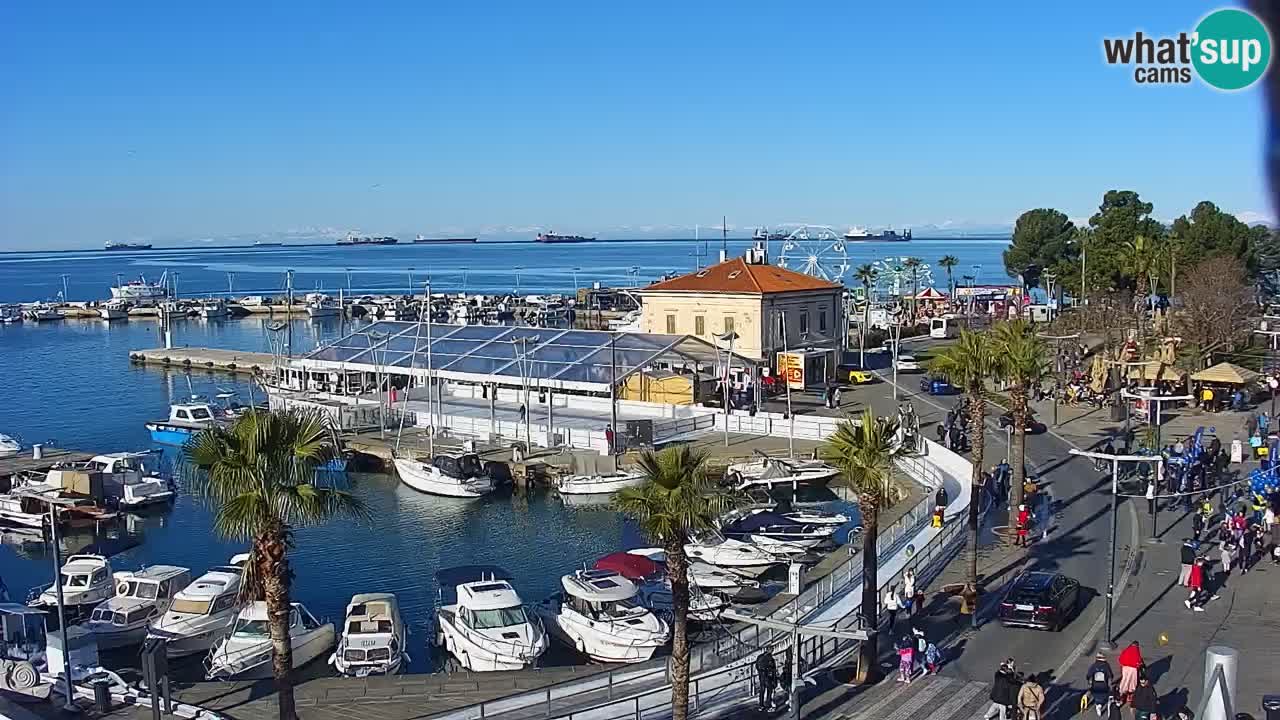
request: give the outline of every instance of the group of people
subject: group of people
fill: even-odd
[[[996,718],[1000,720],[1041,720],[1045,702],[1045,690],[1040,678],[1036,673],[1026,675],[1018,670],[1014,659],[1010,658],[1002,663],[995,674],[990,693],[991,704],[984,716],[984,720]]]
[[[969,416],[967,410],[967,402],[963,397],[953,408],[948,411],[942,423],[935,426],[939,443],[956,452],[967,452],[971,447],[967,426]]]
[[[1086,671],[1085,680],[1087,691],[1081,702],[1082,709],[1091,705],[1097,716],[1106,720],[1121,720],[1124,706],[1132,707],[1134,720],[1156,720],[1160,718],[1161,702],[1153,680],[1149,677],[1139,642],[1134,641],[1122,651],[1117,659],[1121,672],[1118,680],[1114,675],[1110,664],[1102,653],[1097,654],[1094,661]],[[1195,714],[1183,704],[1173,715],[1172,720],[1193,720]]]
[[[888,633],[892,637],[897,633],[899,614],[904,614],[908,621],[908,631],[896,637],[894,647],[899,659],[898,682],[910,683],[916,672],[922,670],[925,675],[936,673],[941,663],[942,654],[937,645],[928,639],[925,632],[913,619],[923,610],[924,594],[917,586],[914,571],[909,568],[904,572],[901,586],[892,583],[883,594],[882,608],[887,616]],[[945,507],[946,498],[945,491],[941,491],[934,501]]]

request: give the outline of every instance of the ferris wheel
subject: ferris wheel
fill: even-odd
[[[811,226],[803,225],[790,232],[781,242],[781,251],[777,264],[781,267],[797,271],[832,282],[841,283],[850,268],[844,239],[832,228],[825,226]]]
[[[874,293],[880,298],[901,298],[904,294],[917,293],[935,284],[931,266],[921,261],[914,269],[914,280],[911,266],[908,262],[910,258],[904,256],[884,258],[876,261],[872,265],[875,272],[875,280],[872,286]]]

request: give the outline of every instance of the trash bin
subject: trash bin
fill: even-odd
[[[1266,720],[1280,720],[1280,695],[1264,695],[1262,699],[1262,709],[1265,714]]]
[[[95,709],[99,712],[104,714],[110,712],[112,708],[110,688],[111,688],[111,680],[104,678],[100,678],[92,681]]]

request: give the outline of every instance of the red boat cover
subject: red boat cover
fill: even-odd
[[[595,569],[614,571],[631,580],[641,580],[663,571],[662,566],[646,557],[623,552],[616,552],[600,558],[595,564]]]

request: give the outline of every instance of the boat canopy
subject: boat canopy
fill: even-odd
[[[616,552],[605,556],[596,561],[594,569],[613,571],[630,580],[643,580],[663,572],[663,567],[650,558],[625,552]]]
[[[323,371],[376,371],[424,376],[429,375],[466,382],[521,386],[526,379],[532,387],[604,392],[645,368],[659,366],[711,368],[724,361],[726,349],[691,335],[674,335],[512,326],[448,325],[411,321],[380,320],[342,337],[294,361],[293,368]],[[734,363],[752,368],[761,362],[733,352]]]
[[[768,528],[787,527],[802,528],[804,525],[772,511],[764,511],[751,514],[735,521],[725,528],[726,532],[737,533],[747,533],[760,531]]]
[[[591,602],[614,602],[628,600],[636,595],[637,589],[632,581],[611,570],[586,570],[562,577],[562,586],[569,595]]]

